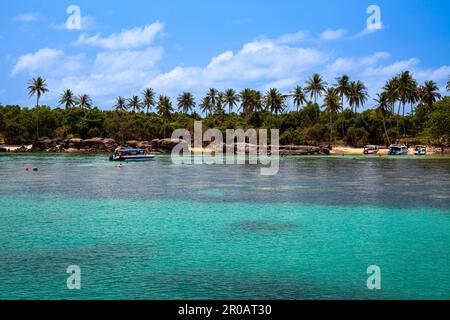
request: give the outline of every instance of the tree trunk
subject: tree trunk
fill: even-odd
[[[384,116],[384,114],[380,115],[382,116],[382,120],[385,133],[387,141],[389,145],[391,144],[387,131],[386,124]]]
[[[39,109],[38,111],[39,103],[39,96],[37,96],[36,113],[36,126],[37,140],[39,140]]]
[[[400,112],[401,104],[399,101],[397,116],[397,129],[399,126],[399,120]]]
[[[342,114],[341,112],[342,116],[342,137],[344,137],[345,132],[345,128],[344,113],[344,98],[343,94],[341,98],[342,100]]]
[[[403,120],[402,118],[403,126],[403,136],[407,135],[406,134],[405,118],[405,103],[403,103],[402,110],[402,114]]]
[[[330,112],[330,133],[329,146],[331,146],[332,140],[332,115]]]

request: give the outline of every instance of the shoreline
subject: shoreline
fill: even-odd
[[[87,150],[83,150],[72,148],[57,152],[53,151],[32,151],[32,145],[24,145],[20,146],[14,145],[0,145],[0,149],[8,150],[6,151],[0,152],[0,155],[13,154],[81,154],[85,155],[108,154],[112,152],[97,150],[98,151]],[[364,148],[356,148],[348,146],[336,146],[331,149],[329,155],[320,154],[325,157],[330,156],[364,156],[373,158],[380,157],[384,157],[388,156],[388,148],[385,147],[380,149],[378,153],[373,155],[363,155]],[[450,149],[446,148],[441,153],[441,148],[431,147],[427,147],[427,156],[450,157]],[[209,151],[207,148],[196,148],[190,147],[190,151],[194,154],[203,153]],[[169,155],[171,151],[165,152],[161,152],[161,150],[154,150],[149,153],[160,155]],[[285,155],[280,154],[280,157],[312,156],[312,155],[293,154]],[[408,157],[415,156],[413,148],[412,147],[404,157]],[[420,157],[427,157],[425,156],[417,156]]]
[[[266,146],[267,151],[262,150],[256,145],[247,142],[237,143],[230,145],[223,144],[211,145],[193,146],[190,142],[185,140],[168,138],[164,139],[154,139],[150,141],[132,140],[121,143],[117,142],[113,139],[96,137],[97,138],[83,139],[76,138],[68,139],[46,139],[23,145],[0,144],[0,153],[6,153],[10,152],[17,153],[39,152],[50,153],[69,153],[92,154],[113,154],[116,150],[124,148],[137,148],[145,150],[147,153],[160,154],[170,154],[175,147],[182,144],[184,148],[188,147],[190,152],[195,154],[202,153],[210,153],[220,149],[224,153],[234,149],[235,154],[251,154],[262,151],[270,153],[271,146]],[[331,155],[337,156],[353,155],[364,155],[364,148],[357,147],[341,144],[337,144],[328,146],[294,145],[283,144],[278,146],[272,146],[278,149],[280,157],[302,155]],[[427,146],[427,155],[445,155],[450,156],[450,148],[446,147]],[[388,146],[378,146],[379,150],[375,156],[384,156],[388,155]],[[406,155],[414,155],[414,148],[412,144]]]

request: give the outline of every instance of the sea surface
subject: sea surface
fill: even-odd
[[[151,162],[127,163],[119,169],[104,155],[5,154],[0,156],[0,299],[450,299],[450,159],[426,157],[294,157],[281,159],[279,174],[272,176],[261,176],[259,165],[174,165],[169,156],[159,156]],[[81,268],[81,290],[67,289],[67,268],[72,264]],[[381,290],[369,290],[367,268],[373,264],[381,269]],[[37,173],[24,169],[38,167]]]

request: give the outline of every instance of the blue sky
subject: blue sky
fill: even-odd
[[[90,94],[96,105],[103,109],[111,108],[118,94],[127,97],[139,93],[146,87],[152,87],[159,93],[174,97],[185,89],[200,97],[209,87],[242,89],[248,87],[264,90],[274,86],[287,93],[297,84],[303,85],[305,80],[314,72],[320,72],[328,83],[333,83],[337,76],[344,73],[366,82],[371,95],[375,94],[387,79],[405,69],[411,70],[420,83],[427,79],[435,80],[443,91],[450,72],[450,20],[448,16],[450,5],[449,0],[413,1],[316,0],[312,1],[235,0],[221,1],[192,0],[110,1],[51,1],[19,0],[14,2],[1,1],[0,7],[0,103],[7,104],[34,105],[27,95],[26,84],[30,78],[40,75],[47,79],[51,91],[43,97],[43,102],[55,107],[61,91],[69,87],[77,94]],[[373,4],[381,8],[382,29],[370,32],[366,31],[367,7]],[[69,16],[65,11],[72,3],[81,7],[81,30],[68,30],[65,23]]]

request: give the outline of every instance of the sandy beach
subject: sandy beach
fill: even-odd
[[[331,150],[330,154],[333,155],[363,155],[364,149],[365,148],[354,148],[346,146],[336,146]],[[429,147],[427,147],[427,154],[430,155],[449,155],[449,150],[447,149],[444,150],[444,153],[441,152],[441,148]],[[388,155],[389,148],[381,148],[377,154],[379,156],[384,156]],[[411,147],[408,152],[407,156],[413,156],[415,151],[414,152],[414,147]]]
[[[355,148],[347,146],[336,146],[330,151],[330,155],[363,155],[364,148]],[[441,148],[431,147],[427,147],[427,155],[450,155],[450,149],[446,148],[443,153]],[[17,152],[20,148],[26,147],[29,152],[32,148],[32,145],[16,146],[18,145],[0,145],[0,149],[1,148],[8,150],[11,152]],[[190,151],[193,153],[201,153],[206,152],[206,148],[198,148],[190,147]],[[379,156],[384,156],[388,155],[388,148],[384,147],[385,148],[381,148],[377,154]],[[68,149],[64,152],[71,153],[76,153],[81,151],[76,149]],[[414,149],[413,147],[409,149],[408,156],[414,156]]]

